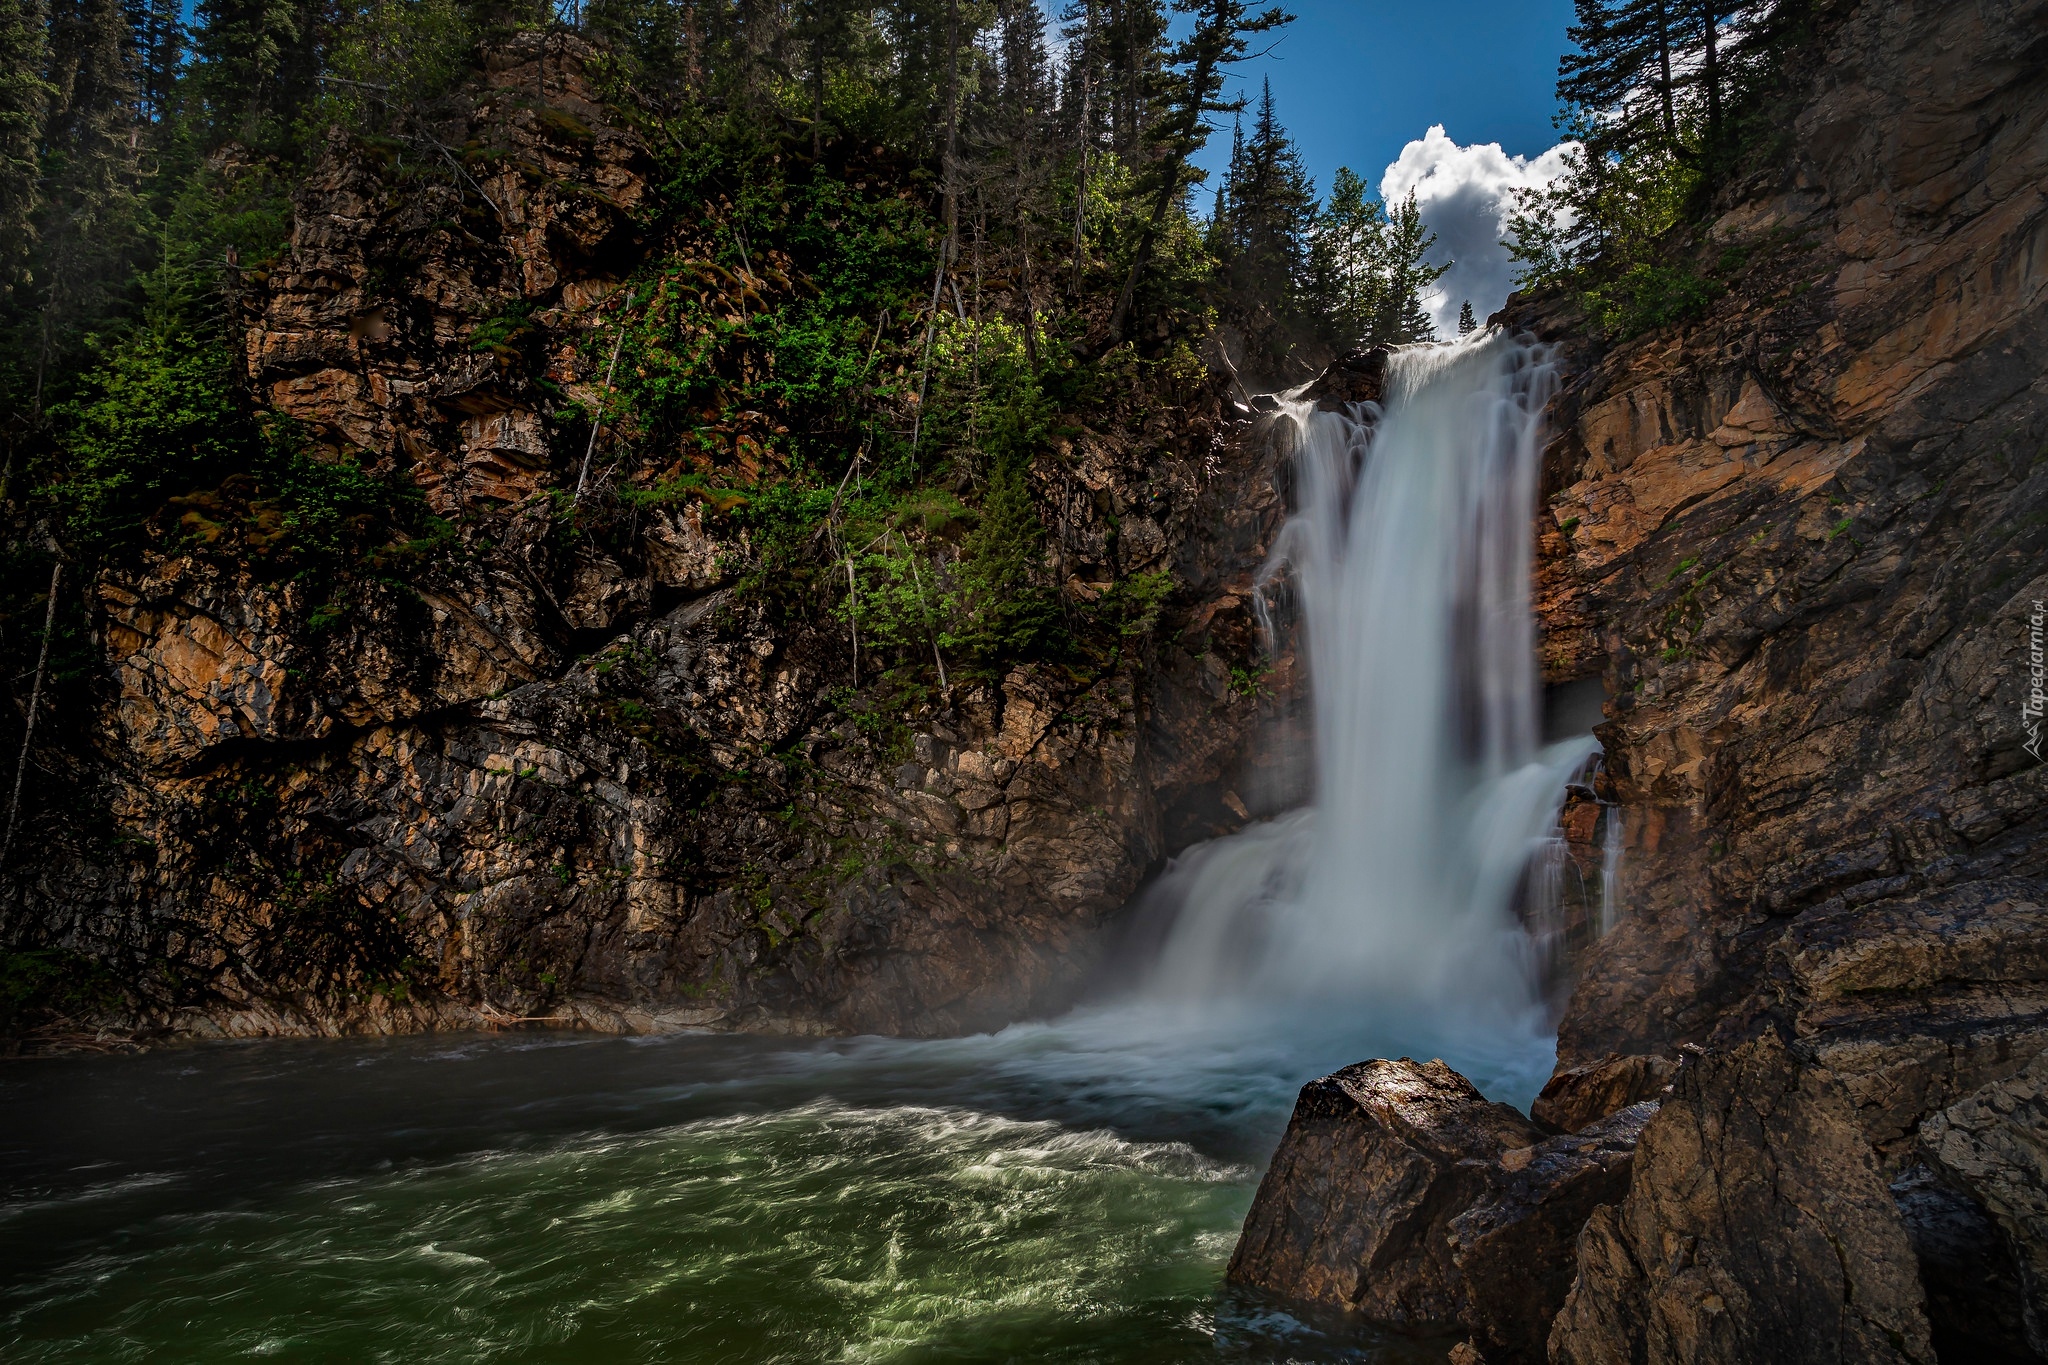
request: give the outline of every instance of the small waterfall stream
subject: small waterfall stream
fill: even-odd
[[[1376,1012],[1505,1026],[1539,1007],[1531,945],[1511,914],[1513,898],[1554,824],[1565,786],[1596,747],[1590,735],[1539,747],[1538,684],[1529,589],[1543,415],[1554,373],[1543,348],[1491,331],[1455,345],[1405,348],[1392,355],[1383,407],[1338,414],[1290,401],[1298,505],[1261,576],[1275,634],[1297,628],[1308,662],[1314,729],[1314,805],[1193,850],[1169,871],[1163,891],[1179,909],[1147,988],[1151,996],[1187,1001],[1372,1000]]]

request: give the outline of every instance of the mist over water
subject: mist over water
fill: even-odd
[[[445,1039],[263,1044],[21,1064],[0,1075],[0,1108],[29,1118],[0,1132],[0,1351],[8,1360],[949,1361],[1442,1360],[1442,1350],[1219,1293],[1221,1274],[1258,1177],[1304,1080],[1369,1056],[1444,1057],[1492,1096],[1526,1104],[1549,1070],[1553,1047],[1511,901],[1591,740],[1539,747],[1528,543],[1549,369],[1541,349],[1484,333],[1462,344],[1396,352],[1384,409],[1338,415],[1291,403],[1297,507],[1263,576],[1275,639],[1298,630],[1313,689],[1315,804],[1184,854],[1151,891],[1145,912],[1162,917],[1156,955],[1104,997],[1064,1018],[966,1039]]]

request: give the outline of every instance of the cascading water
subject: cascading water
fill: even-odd
[[[1406,348],[1391,356],[1383,411],[1338,415],[1293,401],[1297,506],[1262,576],[1283,617],[1300,626],[1308,660],[1314,727],[1314,806],[1192,851],[1167,876],[1180,908],[1148,987],[1151,995],[1190,1001],[1371,1000],[1382,1017],[1390,1012],[1501,1027],[1537,1008],[1530,945],[1511,916],[1511,901],[1556,814],[1566,783],[1595,747],[1589,736],[1538,748],[1538,686],[1529,587],[1542,414],[1554,380],[1544,349],[1496,332],[1453,345]]]

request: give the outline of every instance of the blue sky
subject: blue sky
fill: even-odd
[[[1512,188],[1539,183],[1557,172],[1562,158],[1554,127],[1556,70],[1574,8],[1570,0],[1291,0],[1283,6],[1296,16],[1266,56],[1237,68],[1233,90],[1257,100],[1262,81],[1270,76],[1279,117],[1298,145],[1320,193],[1326,192],[1338,166],[1348,165],[1390,199],[1414,191],[1425,220],[1439,236],[1435,260],[1456,262],[1430,303],[1442,334],[1453,330],[1461,302],[1470,301],[1481,319],[1500,306],[1511,288],[1512,264],[1500,244]],[[1228,130],[1216,135],[1199,162],[1214,174],[1228,161]]]
[[[1535,156],[1558,141],[1552,122],[1557,65],[1573,10],[1569,0],[1293,0],[1283,6],[1296,16],[1268,57],[1238,68],[1237,90],[1256,100],[1262,78],[1271,77],[1280,119],[1293,135],[1320,190],[1326,191],[1336,167],[1347,164],[1374,184],[1406,144],[1439,123],[1454,142],[1466,145],[1498,142],[1508,155]],[[1219,136],[1201,161],[1213,171],[1227,161],[1228,136]]]

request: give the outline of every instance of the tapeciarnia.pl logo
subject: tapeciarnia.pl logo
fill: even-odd
[[[2048,622],[2048,604],[2042,599],[2034,599],[2029,620],[2029,641],[2028,660],[2029,684],[2022,703],[2022,722],[2028,738],[2023,748],[2039,762],[2042,758],[2044,704],[2048,704],[2048,662],[2044,662],[2044,622]]]

